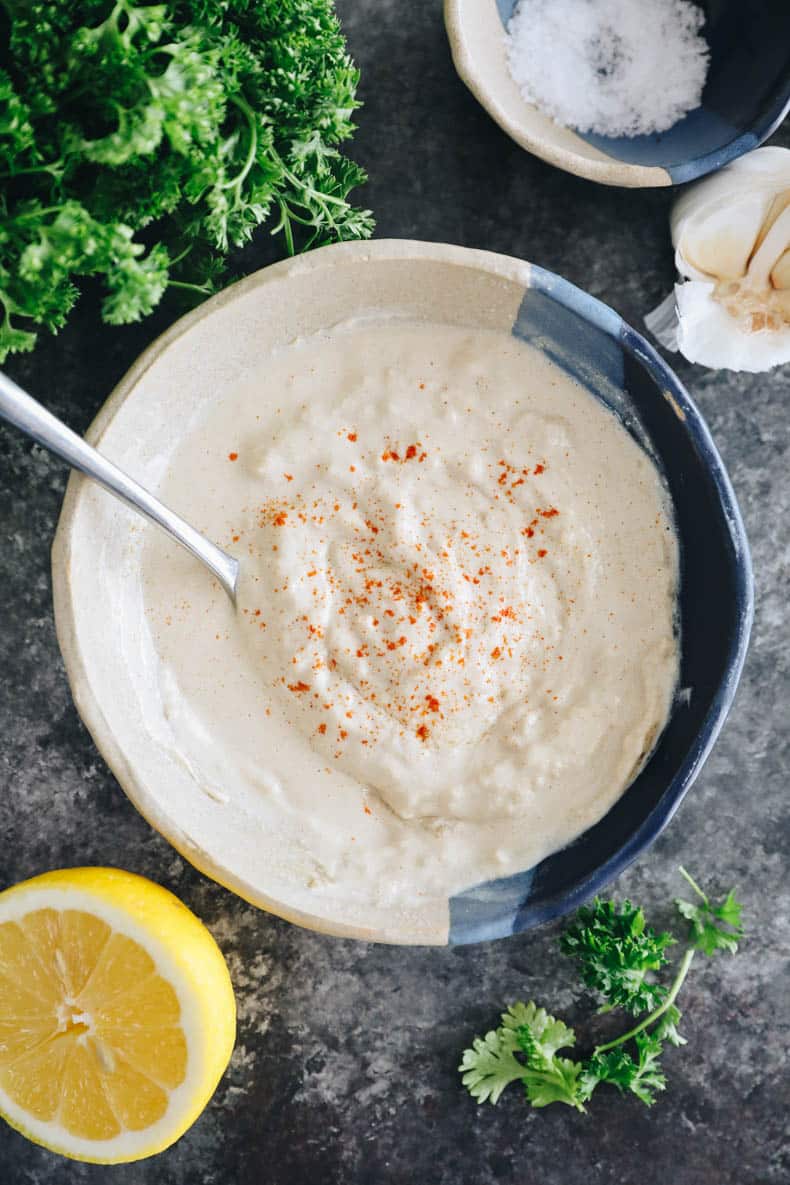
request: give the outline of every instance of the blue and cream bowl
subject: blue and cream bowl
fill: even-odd
[[[786,0],[703,0],[706,21],[703,31],[711,51],[710,66],[701,105],[665,132],[628,138],[578,133],[559,125],[524,100],[509,71],[505,51],[505,29],[518,0],[445,0],[445,20],[454,62],[459,75],[485,109],[517,143],[548,162],[580,176],[606,184],[633,187],[665,186],[689,181],[721,167],[761,144],[790,111],[790,3]]]
[[[303,885],[286,883],[260,855],[260,835],[268,817],[254,796],[207,795],[188,759],[160,743],[150,711],[152,670],[140,606],[140,554],[145,536],[125,506],[76,474],[70,480],[53,551],[53,584],[58,635],[77,707],[123,789],[150,823],[199,869],[253,903],[303,926],[341,936],[403,944],[464,944],[511,935],[570,910],[609,882],[651,843],[671,819],[710,751],[732,702],[745,654],[752,617],[752,580],[747,542],[732,489],[707,429],[681,384],[646,341],[608,307],[550,272],[513,258],[446,245],[394,240],[337,245],[266,269],[229,288],[178,322],[144,354],[118,386],[88,432],[89,439],[127,471],[155,487],[187,424],[248,377],[270,350],[356,318],[486,329],[534,344],[608,405],[661,469],[674,507],[681,552],[679,619],[682,657],[680,686],[666,727],[641,774],[604,818],[569,846],[513,876],[471,887],[457,896],[413,901],[397,907],[339,896],[311,900]]]

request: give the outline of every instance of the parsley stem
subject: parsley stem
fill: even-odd
[[[14,214],[14,220],[20,222],[43,217],[53,213],[60,213],[65,203],[43,208],[37,208],[29,210],[25,210],[18,214]]]
[[[687,975],[695,955],[694,947],[689,947],[686,951],[681,962],[677,973],[666,998],[660,1006],[635,1027],[610,1042],[596,1047],[594,1053],[599,1054],[625,1043],[650,1026],[657,1020],[672,1006]]]
[[[687,871],[681,866],[679,866],[678,870],[683,877],[704,902],[708,903],[708,897],[698,885]]]
[[[183,260],[192,250],[194,246],[194,243],[190,243],[178,254],[170,260],[169,265],[171,269]]]
[[[48,165],[44,164],[18,169],[14,169],[13,172],[6,172],[0,173],[0,180],[9,180],[18,176],[29,175],[39,173],[50,173],[54,178],[62,169],[61,161]]]
[[[211,295],[211,290],[208,286],[174,280],[168,280],[168,288],[176,288],[180,290],[193,291],[205,295]]]
[[[258,135],[253,112],[247,103],[239,95],[233,95],[230,100],[243,114],[249,127],[250,141],[247,154],[240,170],[236,175],[218,187],[222,190],[236,187],[240,188],[256,159],[258,143]]]

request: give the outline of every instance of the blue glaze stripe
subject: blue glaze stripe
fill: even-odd
[[[528,899],[535,873],[535,868],[508,877],[486,883],[456,895],[449,900],[450,922],[448,937],[448,945],[459,945],[484,941],[513,933],[520,910]]]
[[[624,324],[621,317],[611,308],[596,298],[565,279],[548,270],[536,265],[530,265],[529,287],[544,293],[563,306],[569,309],[614,338],[620,338]]]
[[[506,28],[516,4],[516,0],[496,0],[498,12],[501,20],[504,27]]]

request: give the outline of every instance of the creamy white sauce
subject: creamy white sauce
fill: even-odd
[[[450,328],[376,324],[346,327],[261,359],[260,371],[186,435],[159,490],[162,497],[242,561],[237,612],[198,565],[153,533],[143,555],[147,615],[160,665],[154,711],[167,717],[174,750],[203,791],[222,804],[255,793],[264,803],[261,853],[306,907],[325,895],[394,904],[443,895],[528,867],[597,821],[629,785],[666,721],[679,666],[674,627],[678,547],[656,467],[609,411],[538,352],[504,335]]]

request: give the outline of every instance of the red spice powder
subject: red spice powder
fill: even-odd
[[[424,452],[419,453],[422,448],[422,444],[418,441],[407,446],[403,459],[397,451],[391,448],[386,448],[381,455],[381,461],[391,461],[403,463],[416,459],[422,463],[426,458],[428,453]]]
[[[519,554],[546,557],[548,549],[522,552],[457,521],[445,525],[441,538],[405,540],[399,529],[401,503],[370,501],[367,519],[363,519],[356,502],[326,501],[311,489],[272,499],[261,508],[258,526],[314,530],[341,514],[347,567],[327,560],[327,538],[304,538],[302,579],[311,578],[311,600],[316,611],[359,618],[358,628],[379,634],[374,642],[363,641],[365,634],[331,659],[323,649],[311,649],[324,632],[307,613],[301,614],[304,641],[291,658],[297,669],[334,670],[340,661],[346,667],[342,684],[331,687],[337,703],[321,702],[329,687],[314,691],[315,708],[333,709],[350,720],[352,703],[343,687],[346,680],[356,685],[363,707],[355,714],[355,741],[363,745],[376,744],[378,724],[372,704],[396,717],[425,743],[432,733],[426,717],[443,718],[464,710],[475,698],[472,681],[466,683],[469,693],[444,690],[442,667],[458,670],[473,656],[498,661],[516,657],[525,640],[519,632],[520,609],[506,603],[501,573],[518,563]],[[501,506],[505,498],[525,522],[519,533],[528,540],[543,532],[542,522],[561,513],[555,506],[532,510],[527,503],[530,488],[525,479],[546,469],[542,462],[533,469],[518,467],[504,460],[489,465],[489,497]],[[375,453],[361,451],[363,463],[379,459],[401,465],[428,457],[419,440]],[[464,579],[463,617],[457,618],[458,575]],[[307,682],[288,683],[281,681],[295,695],[313,690]],[[358,433],[341,427],[335,435],[355,444]],[[337,725],[337,757],[350,733]],[[429,510],[423,511],[420,527],[430,532],[434,525]],[[328,724],[321,723],[316,732],[326,736]],[[286,591],[287,578],[274,592]],[[493,633],[491,623],[498,624],[503,632]]]

